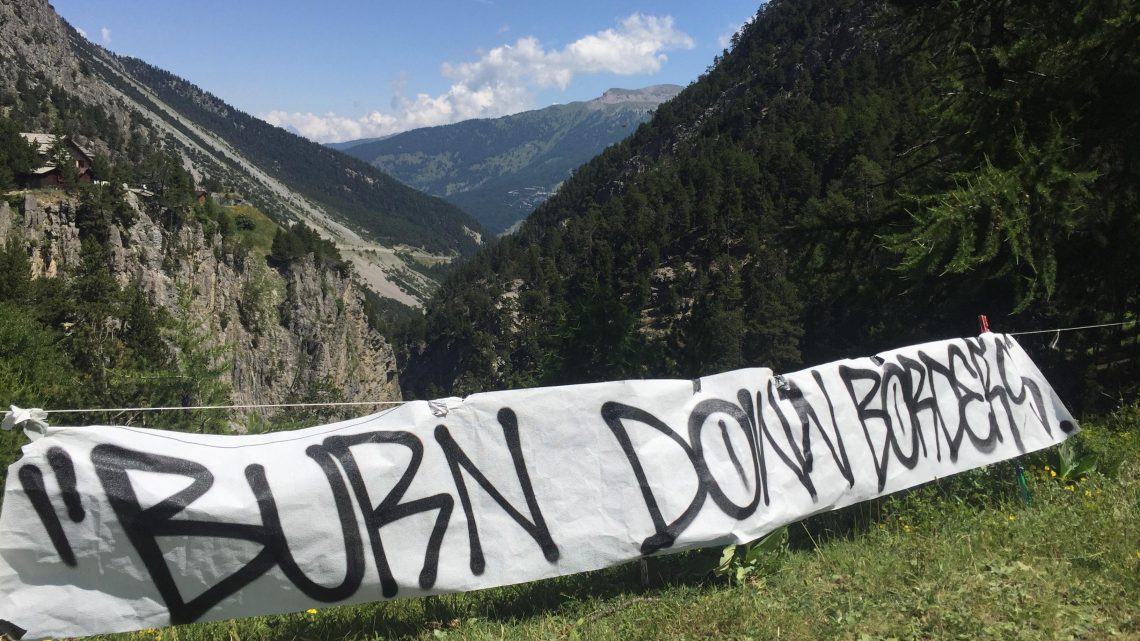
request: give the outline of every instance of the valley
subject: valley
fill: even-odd
[[[119,640],[458,638],[1091,639],[1138,636],[1140,468],[1140,22],[1133,2],[829,0],[770,0],[729,16],[728,3],[646,5],[613,23],[612,5],[542,6],[538,20],[520,6],[492,2],[336,7],[248,4],[132,7],[130,22],[69,23],[47,0],[0,0],[0,401],[13,407],[0,439],[6,485],[0,579],[19,588],[0,594],[0,638],[20,638],[23,609],[64,605],[63,636],[122,630]],[[157,50],[200,75],[199,57],[234,77],[213,89],[131,54],[167,37]],[[671,69],[700,56],[688,78]],[[42,419],[16,408],[63,410]],[[82,627],[106,613],[113,626]]]
[[[437,127],[421,128],[375,140],[338,143],[336,148],[377,168],[422,191],[445,199],[471,214],[494,235],[517,228],[533,210],[547,200],[579,165],[633,133],[641,124],[647,122],[660,104],[676,96],[683,88],[675,85],[660,85],[637,89],[611,89],[593,100],[553,106],[494,119],[472,120]]]

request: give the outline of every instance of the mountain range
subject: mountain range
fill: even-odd
[[[683,89],[675,85],[657,85],[636,90],[610,89],[597,99],[553,106],[494,119],[475,119],[448,125],[418,129],[379,139],[338,143],[333,147],[368,163],[416,189],[446,199],[474,217],[492,233],[502,233],[514,227],[559,188],[575,169],[608,147],[633,133],[660,104],[672,98]]]
[[[889,0],[774,0],[766,3],[701,77],[655,109],[647,122],[576,169],[541,176],[554,162],[558,124],[607,110],[582,102],[572,118],[539,109],[511,126],[498,121],[461,122],[432,147],[384,147],[437,134],[423,130],[348,147],[369,159],[365,163],[254,120],[188,83],[141,61],[113,56],[72,30],[41,0],[0,2],[0,107],[23,127],[65,134],[153,187],[189,171],[195,181],[220,183],[244,193],[279,222],[305,220],[336,245],[282,227],[265,267],[284,268],[310,260],[341,274],[338,247],[379,292],[419,304],[433,291],[441,262],[471,256],[440,283],[423,316],[400,329],[400,383],[406,396],[434,396],[503,388],[627,378],[695,376],[759,363],[781,370],[974,331],[979,313],[1001,328],[1125,326],[1116,333],[1072,333],[1035,353],[1062,394],[1078,405],[1134,394],[1140,371],[1135,312],[1140,300],[1140,171],[1134,157],[1140,138],[1140,33],[1130,2],[997,4],[976,0],[934,4]],[[554,191],[513,233],[479,248],[486,229],[507,229],[511,217],[483,226],[440,198],[422,195],[376,169],[379,147],[396,166],[429,168],[423,178],[454,199],[460,192],[488,197],[492,213],[529,206],[495,181],[514,172],[527,175],[537,200]],[[203,211],[157,206],[153,214],[167,235],[145,246],[149,263],[196,224],[204,235],[225,219]],[[61,228],[94,225],[113,249],[106,218],[130,223],[128,210],[69,203],[52,208]],[[272,289],[250,282],[247,293],[284,320]],[[35,251],[35,239],[12,255]]]
[[[116,161],[130,148],[137,150],[159,147],[178,156],[200,185],[211,184],[239,192],[281,224],[302,220],[335,244],[355,263],[359,275],[378,291],[408,304],[418,304],[434,286],[434,277],[423,266],[474,252],[484,232],[478,223],[451,204],[407,187],[375,168],[243,113],[201,88],[141,60],[116,55],[88,40],[60,18],[46,1],[24,0],[0,4],[0,94],[8,107],[31,119],[28,126],[67,134],[79,143]],[[52,102],[54,109],[40,111],[40,102]]]
[[[421,326],[408,328],[400,375],[407,396],[461,395],[476,391],[630,378],[695,377],[745,366],[765,365],[778,371],[978,331],[977,315],[986,314],[994,328],[1034,329],[1124,322],[1123,329],[1078,332],[1024,336],[1054,384],[1076,406],[1130,398],[1140,377],[1135,315],[1140,296],[1140,166],[1135,161],[1140,135],[1140,37],[1132,3],[1114,0],[1078,6],[1056,0],[1019,4],[983,2],[915,3],[898,0],[773,0],[765,4],[703,76],[656,110],[649,122],[581,167],[511,235],[483,250],[444,282]],[[900,371],[900,394],[927,394],[924,382]]]
[[[217,405],[274,405],[305,400],[399,400],[394,354],[385,327],[393,315],[409,311],[361,287],[364,268],[353,269],[331,240],[378,253],[386,247],[400,265],[426,254],[450,259],[474,251],[479,225],[448,203],[416,192],[366,165],[238,113],[210,95],[140,61],[111,55],[79,35],[43,0],[0,1],[0,387],[12,403],[50,407],[155,407]],[[215,433],[290,427],[299,416],[264,407],[261,411],[123,412],[80,414],[73,421],[151,426]],[[393,269],[373,274],[374,285],[416,302],[404,274]],[[13,461],[20,445],[13,433],[0,434],[0,460]]]

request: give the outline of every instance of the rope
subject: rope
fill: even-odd
[[[361,401],[359,402],[334,402],[300,403],[260,404],[221,405],[148,407],[97,408],[85,409],[65,409],[43,410],[49,414],[55,413],[122,412],[166,411],[183,410],[217,410],[240,409],[313,407],[350,406],[401,405],[407,401]]]
[[[1125,321],[1123,322],[1111,323],[1073,327],[1017,332],[1005,332],[1006,335],[1013,336],[1040,334],[1074,331],[1089,329],[1119,326],[1131,324],[1134,324],[1138,321]]]
[[[88,413],[105,413],[216,410],[257,409],[315,407],[364,406],[376,406],[380,405],[395,406],[406,404],[408,401],[360,401],[356,402],[323,402],[301,403],[253,404],[225,405],[182,406],[101,408],[79,409],[63,409],[43,410],[45,414]],[[1018,336],[1055,333],[1135,324],[1139,321],[1126,321],[1121,322],[1051,329],[1004,333],[1010,336]]]

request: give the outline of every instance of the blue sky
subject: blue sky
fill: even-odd
[[[52,0],[57,11],[88,38],[120,54],[135,56],[183,77],[241,109],[322,142],[384,135],[420,126],[443,124],[473,117],[495,117],[534,108],[596,97],[610,87],[634,88],[658,83],[688,84],[707,68],[733,31],[757,12],[759,0],[655,0],[573,0],[554,3],[510,0],[421,0],[415,1],[313,0],[198,0],[189,3],[158,0]]]

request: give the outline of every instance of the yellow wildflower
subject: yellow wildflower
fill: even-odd
[[[1071,492],[1075,491],[1075,486],[1073,485],[1066,485],[1065,488],[1067,491],[1071,491]]]
[[[1043,469],[1047,471],[1050,471],[1051,469],[1049,465],[1045,465]]]
[[[306,610],[306,614],[312,615],[316,615],[318,612],[318,610],[314,608],[309,608],[311,609]]]
[[[1014,521],[1017,519],[1016,515],[1009,515],[1007,518],[1008,521]]]
[[[1052,470],[1050,470],[1050,476],[1052,477],[1056,477],[1057,475],[1056,471]]]
[[[1092,495],[1091,491],[1087,490],[1084,491],[1084,496],[1087,497],[1091,497]]]

